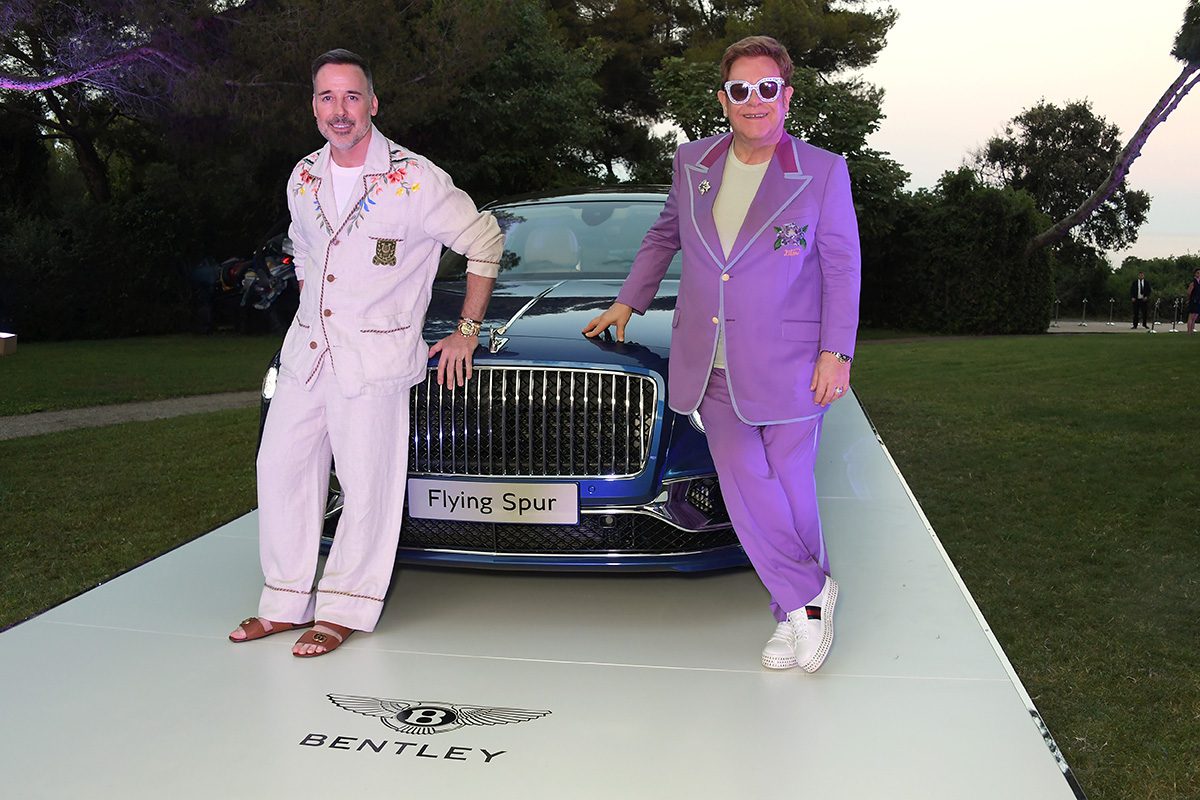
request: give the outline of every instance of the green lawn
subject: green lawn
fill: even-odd
[[[1200,796],[1200,527],[1197,521],[1192,443],[1200,426],[1196,366],[1200,361],[1200,336],[1057,336],[929,340],[907,343],[863,341],[856,360],[854,386],[1091,800],[1193,799]],[[254,505],[252,463],[257,411],[249,409],[0,442],[0,628],[41,610],[233,518]],[[247,363],[242,388],[252,388],[273,344]],[[157,339],[158,349],[177,352],[179,343],[208,340]],[[123,343],[94,343],[101,352],[128,353]],[[148,345],[143,364],[162,364],[165,358]]]
[[[257,389],[269,360],[282,341],[282,336],[242,336],[217,334],[208,336],[170,336],[107,340],[40,343],[20,343],[15,354],[0,358],[0,416],[231,391]]]
[[[108,580],[255,507],[254,459],[258,411],[254,408],[72,431],[0,442],[0,587],[0,629]]]
[[[860,348],[854,387],[1090,798],[1200,798],[1200,528],[1195,497],[1197,472],[1190,447],[1200,427],[1200,406],[1195,399],[1200,340],[1183,336],[1057,336],[866,344]]]

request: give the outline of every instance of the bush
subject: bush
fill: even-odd
[[[1027,257],[1024,248],[1045,222],[1027,193],[981,185],[968,168],[954,173],[946,173],[932,192],[920,191],[901,209],[896,231],[883,254],[868,254],[864,268],[864,319],[868,324],[954,334],[1009,334],[1045,332],[1051,319],[1052,291],[1048,257],[1043,251]]]
[[[179,192],[180,181],[170,166],[155,164],[138,190],[104,204],[78,202],[44,216],[10,209],[0,214],[0,320],[27,339],[67,339],[115,337],[170,332],[186,329],[190,321],[188,276],[183,267],[194,263],[201,249],[200,212],[186,192]]]

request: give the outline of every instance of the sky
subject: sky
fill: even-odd
[[[994,3],[971,0],[891,0],[900,16],[876,62],[859,75],[885,90],[883,109],[887,118],[867,143],[890,154],[912,174],[909,188],[932,187],[943,172],[957,168],[1013,117],[1042,99],[1060,105],[1076,99],[1090,99],[1095,113],[1119,127],[1125,143],[1184,66],[1169,55],[1187,4],[1186,0],[1009,0]],[[1111,256],[1115,267],[1127,255],[1149,258],[1200,252],[1200,88],[1196,87],[1150,137],[1127,177],[1128,185],[1152,195],[1151,211],[1135,245]]]

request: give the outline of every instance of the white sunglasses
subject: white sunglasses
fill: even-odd
[[[756,92],[761,100],[768,103],[777,99],[780,95],[785,84],[783,78],[773,77],[765,77],[754,83],[741,80],[731,80],[724,83],[723,87],[727,97],[733,104],[741,105],[749,101],[752,90]]]

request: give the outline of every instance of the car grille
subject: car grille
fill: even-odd
[[[588,554],[673,554],[708,550],[739,544],[732,526],[702,531],[685,531],[655,517],[643,514],[588,515],[581,515],[580,525],[503,524],[410,518],[406,513],[402,523],[399,546],[403,548],[440,549],[482,553]]]
[[[657,402],[657,383],[652,377],[613,371],[504,366],[477,366],[467,387],[451,389],[437,384],[436,371],[431,369],[425,381],[412,388],[411,438],[408,469],[410,474],[576,478],[634,476],[645,470],[654,430]]]

